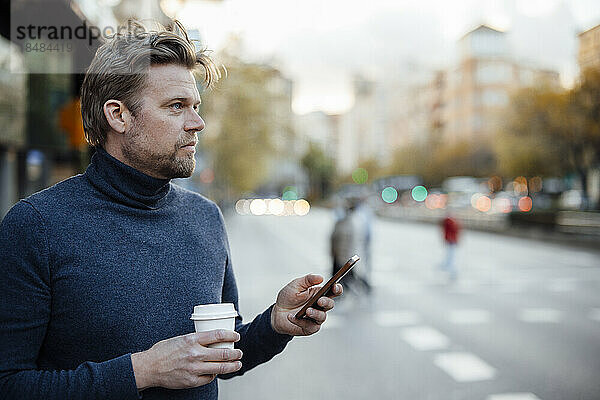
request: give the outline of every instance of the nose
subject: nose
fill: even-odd
[[[185,131],[191,131],[198,132],[202,131],[205,127],[205,123],[203,119],[194,111],[192,110],[190,117],[186,122],[184,127]]]

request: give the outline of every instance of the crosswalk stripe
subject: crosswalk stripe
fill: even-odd
[[[450,340],[440,332],[428,326],[418,326],[416,327],[404,328],[400,333],[400,337],[415,349],[423,351],[446,349],[450,345]]]
[[[475,355],[467,352],[451,352],[446,353],[437,354],[434,359],[434,364],[445,372],[458,382],[470,382],[494,379],[497,371]]]
[[[532,393],[506,393],[502,394],[498,394],[490,395],[486,397],[486,400],[541,400],[537,396]]]

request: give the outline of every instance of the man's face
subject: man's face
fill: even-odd
[[[190,177],[195,167],[195,147],[198,141],[197,134],[206,126],[196,111],[201,101],[192,72],[180,65],[152,65],[149,70],[146,86],[141,93],[141,105],[132,121],[132,126],[125,133],[122,149],[122,153],[131,166],[153,177],[165,179]]]

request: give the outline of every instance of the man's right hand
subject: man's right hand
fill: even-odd
[[[210,344],[225,342],[239,342],[240,336],[237,332],[225,330],[214,330],[205,332],[193,333],[164,340],[157,343],[148,350],[132,354],[131,358],[137,387],[139,391],[151,387],[163,387],[173,389],[193,388],[207,384],[214,380],[217,374],[228,374],[239,370],[241,366],[242,351],[238,349],[216,349],[205,347]]]

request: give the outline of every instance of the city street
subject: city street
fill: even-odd
[[[220,382],[220,398],[225,400],[248,399],[411,399],[452,400],[456,399],[519,400],[600,399],[600,252],[585,249],[465,230],[457,253],[458,281],[450,284],[438,266],[444,255],[441,233],[436,225],[405,223],[380,219],[374,223],[372,280],[375,290],[370,298],[359,298],[349,290],[333,311],[320,332],[310,338],[294,338],[285,351],[270,362],[232,380]],[[246,322],[273,303],[279,289],[292,279],[311,272],[330,276],[329,237],[334,217],[328,210],[312,209],[306,217],[257,217],[226,214],[226,220],[240,295],[240,311]]]

